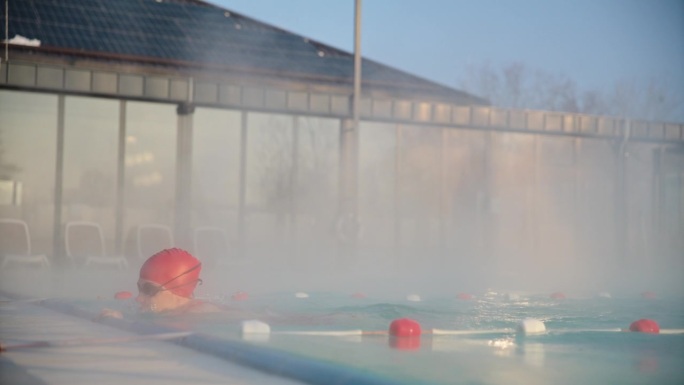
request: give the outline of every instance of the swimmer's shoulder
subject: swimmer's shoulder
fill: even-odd
[[[199,299],[195,299],[185,305],[181,308],[177,309],[177,313],[208,313],[221,312],[225,310],[220,306],[214,303],[207,301]]]

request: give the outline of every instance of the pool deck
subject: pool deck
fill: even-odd
[[[243,384],[247,385],[260,384],[289,385],[301,383],[248,368],[219,358],[204,354],[164,341],[142,340],[140,335],[130,333],[99,323],[57,312],[30,302],[14,301],[0,297],[0,339],[4,346],[36,341],[69,341],[82,340],[83,344],[70,346],[34,347],[19,349],[9,349],[0,353],[0,384],[63,384],[68,385],[91,384],[161,384],[165,385],[182,384]],[[102,338],[111,339],[121,338],[121,341],[87,344]]]
[[[136,291],[137,272],[106,269],[56,268],[49,269],[12,268],[0,270],[0,340],[4,345],[25,343],[33,341],[68,341],[79,339],[126,338],[127,342],[111,342],[77,346],[43,347],[8,350],[0,354],[0,384],[106,384],[127,381],[133,384],[251,384],[306,384],[327,385],[332,381],[338,385],[379,385],[396,384],[397,380],[351,366],[342,365],[333,360],[322,360],[243,340],[218,338],[198,332],[173,341],[148,340],[146,335],[179,332],[173,328],[133,319],[108,319],[93,321],[98,315],[97,301],[101,301],[104,309],[119,290]],[[206,283],[198,288],[197,293],[200,297],[217,293],[235,293],[253,273],[223,269],[205,273]],[[273,286],[261,287],[264,278],[278,275],[277,269],[265,270],[258,283],[252,282],[250,286],[269,291]],[[247,275],[241,280],[232,280],[240,275]]]

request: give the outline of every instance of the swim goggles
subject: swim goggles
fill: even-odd
[[[171,287],[166,287],[166,285],[183,276],[201,267],[201,262],[193,267],[188,270],[169,280],[160,285],[152,282],[146,281],[137,283],[139,293],[145,295],[149,297],[153,297],[161,291],[166,291],[192,284],[197,283],[201,285],[203,280],[199,279],[198,280]]]

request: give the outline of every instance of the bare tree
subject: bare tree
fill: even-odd
[[[579,106],[577,91],[577,87],[574,81],[565,76],[552,74],[539,70],[534,70],[519,62],[496,68],[488,63],[478,67],[467,67],[467,79],[462,82],[463,89],[490,100],[495,106],[520,109],[524,108],[533,109],[560,110],[570,112],[578,112]]]
[[[258,171],[259,178],[258,182],[264,208],[275,213],[279,224],[282,225],[289,211],[293,196],[293,182],[294,172],[293,163],[291,127],[280,119],[271,118],[265,123],[267,128],[264,132],[264,136],[260,141],[256,150],[260,159]]]
[[[618,116],[625,116],[648,120],[683,120],[677,117],[678,109],[681,116],[681,111],[684,106],[684,102],[681,95],[678,95],[664,79],[658,78],[653,78],[645,83],[640,83],[634,80],[624,80],[617,82],[610,91],[604,95],[605,101],[606,113]]]
[[[276,119],[272,119],[267,122],[269,129],[265,131],[259,145],[255,150],[259,155],[259,189],[263,197],[263,207],[277,214],[281,223],[294,207],[295,201],[304,202],[297,210],[308,215],[316,215],[323,207],[330,206],[330,198],[329,193],[333,190],[332,179],[328,175],[335,170],[329,154],[337,149],[336,143],[331,142],[330,138],[318,130],[317,122],[300,118],[298,132],[297,154],[293,154],[295,144],[292,129],[288,122]]]
[[[535,70],[520,62],[516,62],[498,67],[493,66],[489,63],[466,68],[466,78],[460,84],[464,90],[490,100],[494,106],[521,109],[534,109],[626,117],[637,119],[668,121],[684,121],[684,97],[681,92],[663,78],[653,78],[644,83],[633,79],[618,81],[613,87],[603,90],[591,90],[580,92],[575,81],[564,75],[553,74],[542,70]]]

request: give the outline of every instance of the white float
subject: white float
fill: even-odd
[[[241,325],[241,331],[242,335],[253,334],[270,334],[271,330],[270,325],[264,322],[257,320],[244,320]]]
[[[546,328],[544,323],[537,319],[531,318],[527,318],[520,321],[517,326],[517,331],[523,334],[528,335],[542,334],[546,332]]]
[[[421,297],[419,295],[415,294],[411,294],[406,297],[407,302],[408,301],[415,302],[419,302],[421,301]]]

